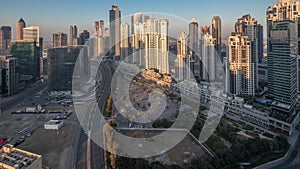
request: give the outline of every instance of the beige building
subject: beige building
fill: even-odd
[[[255,94],[254,79],[254,65],[252,61],[251,60],[251,46],[250,41],[249,41],[247,36],[242,36],[241,34],[237,33],[233,33],[232,36],[229,36],[228,41],[228,55],[227,62],[229,63],[229,67],[226,67],[226,74],[227,82],[230,82],[226,86],[227,93],[229,93],[233,95],[248,95],[252,96]]]
[[[40,31],[39,26],[32,26],[24,28],[23,29],[23,40],[32,40],[36,41],[37,46],[39,46],[40,35]]]
[[[26,26],[26,25],[25,21],[21,18],[20,18],[17,23],[17,40],[23,40],[23,28],[27,27]]]
[[[145,51],[145,68],[148,69],[154,68],[159,70],[161,73],[165,73],[169,74],[169,63],[168,65],[169,51],[168,30],[169,23],[167,19],[162,19],[156,20],[155,18],[151,17],[149,20],[145,21],[143,26],[144,30],[143,39]]]
[[[5,145],[4,145],[0,151],[0,168],[3,169],[42,169],[42,156],[16,148],[13,147],[13,145],[7,144]]]

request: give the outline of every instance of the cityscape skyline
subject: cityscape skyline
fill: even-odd
[[[145,5],[137,7],[133,3],[132,6],[118,0],[114,1],[107,1],[101,2],[93,1],[91,6],[86,10],[82,7],[82,3],[75,2],[69,4],[65,1],[55,3],[43,2],[37,2],[30,0],[25,2],[21,1],[17,4],[11,4],[7,2],[3,2],[3,6],[6,6],[0,12],[1,16],[10,13],[10,15],[2,18],[0,20],[2,26],[12,26],[12,38],[16,40],[16,22],[22,17],[28,26],[40,26],[41,28],[40,32],[45,41],[52,41],[52,33],[59,32],[69,33],[69,26],[74,24],[78,27],[79,33],[83,30],[88,30],[89,32],[93,32],[93,24],[95,20],[104,20],[105,27],[108,27],[108,23],[109,17],[107,11],[112,4],[118,6],[122,12],[122,17],[129,16],[134,13],[139,12],[158,12],[179,16],[183,19],[189,22],[194,18],[196,19],[200,26],[210,25],[212,17],[217,15],[221,17],[223,23],[222,28],[222,39],[226,38],[235,30],[233,25],[238,17],[246,14],[250,14],[255,18],[265,27],[266,25],[266,20],[265,11],[272,3],[276,3],[278,0],[272,0],[272,2],[255,0],[247,2],[234,1],[226,2],[220,1],[190,2],[189,8],[185,9],[180,6],[182,5],[172,5],[172,8],[162,8],[169,2],[160,2],[161,6],[152,1],[150,2],[144,2],[147,4]],[[36,8],[37,6],[42,8],[35,9],[35,13],[29,14],[28,11],[32,8]],[[175,39],[180,32],[179,30],[175,33],[169,32]],[[17,7],[18,12],[11,13],[12,12],[6,10]],[[55,8],[56,10],[55,14],[50,10]],[[264,31],[264,37],[266,37],[266,31]],[[180,4],[175,1],[173,4]],[[125,21],[129,24],[131,21]],[[48,6],[44,10],[44,6]],[[38,11],[39,15],[35,15]],[[234,7],[239,6],[239,9]],[[82,11],[80,12],[74,12],[76,11]],[[233,12],[227,12],[229,11],[235,11]]]
[[[300,168],[300,0],[242,1],[165,1],[127,2],[119,0],[107,1],[58,1],[44,2],[30,0],[13,4],[5,2],[0,12],[3,16],[0,21],[0,169],[40,169],[44,168],[67,169],[123,169],[132,168],[163,169],[196,168],[203,169],[244,168],[267,169],[289,169]],[[6,9],[13,9],[18,12],[11,12]]]

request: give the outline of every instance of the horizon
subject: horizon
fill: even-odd
[[[230,33],[234,31],[234,25],[238,18],[239,18],[246,14],[249,14],[257,20],[260,24],[264,26],[264,40],[266,37],[266,15],[265,13],[268,6],[277,2],[277,0],[267,1],[256,0],[248,2],[241,2],[236,0],[228,2],[221,1],[199,2],[185,2],[190,4],[190,8],[182,8],[182,6],[177,4],[180,0],[172,1],[172,8],[163,8],[170,2],[162,2],[158,5],[156,5],[156,1],[148,2],[144,2],[143,5],[129,5],[120,0],[98,2],[94,0],[87,3],[76,1],[71,2],[54,0],[57,2],[37,2],[33,0],[26,1],[18,1],[18,4],[12,4],[8,2],[3,2],[4,9],[0,11],[0,16],[9,13],[9,16],[0,19],[0,26],[10,26],[12,29],[12,39],[16,39],[16,23],[22,17],[26,23],[26,26],[40,26],[40,36],[44,38],[45,42],[52,42],[52,33],[63,32],[69,35],[69,25],[76,25],[78,28],[78,34],[87,29],[92,35],[94,21],[99,20],[103,20],[107,28],[108,24],[108,14],[113,4],[119,7],[121,11],[122,18],[138,12],[147,13],[163,13],[178,16],[188,22],[195,18],[199,25],[199,27],[208,25],[211,26],[211,19],[215,16],[220,16],[222,21],[222,38],[227,39]],[[81,7],[86,4],[96,4],[91,6],[91,9]],[[27,13],[31,9],[39,13],[37,16],[36,13]],[[12,12],[8,10],[14,8],[19,12]],[[241,7],[237,9],[231,9],[237,5]],[[178,36],[171,31],[171,35],[176,37]],[[54,7],[57,12],[52,14]],[[206,7],[210,5],[210,9]],[[232,10],[236,12],[228,12]],[[68,9],[63,7],[68,6]],[[42,6],[48,6],[45,8]]]

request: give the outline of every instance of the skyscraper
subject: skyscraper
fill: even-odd
[[[276,102],[273,102],[272,107],[274,111],[289,113],[293,113],[293,109],[297,101],[297,71],[296,73],[297,65],[296,61],[297,55],[297,35],[296,26],[293,21],[281,21],[279,22],[275,22],[270,32],[270,37],[271,49],[268,53],[268,96],[272,98]]]
[[[86,30],[85,29],[82,33],[81,32],[79,36],[79,40],[78,44],[81,45],[85,45],[85,43],[89,40],[90,36],[89,32]]]
[[[7,54],[9,45],[11,40],[11,27],[9,26],[1,26],[0,29],[0,54]]]
[[[78,64],[79,72],[82,73],[79,78],[84,78],[89,79],[89,64],[87,51],[87,47],[85,46],[66,46],[68,47],[63,47],[53,48],[48,50],[48,88],[51,92],[54,91],[72,91],[72,81],[74,69],[77,60],[78,60]]]
[[[214,16],[212,20],[212,36],[215,40],[215,43],[214,43],[219,56],[220,58],[221,54],[221,49],[222,39],[221,35],[222,30],[221,23],[221,18],[218,16]]]
[[[78,41],[77,36],[78,38],[77,31],[78,33],[77,26],[75,25],[71,25],[70,28],[70,37],[69,35],[70,40],[69,41],[70,45],[78,45]]]
[[[257,50],[258,56],[258,62],[261,63],[262,63],[262,61],[264,57],[263,54],[264,56],[264,42],[263,38],[264,34],[264,30],[262,25],[258,24],[258,34],[257,32],[258,38],[258,50],[257,48],[258,52]]]
[[[193,59],[196,59],[195,53],[198,52],[198,43],[199,41],[198,24],[195,19],[192,19],[192,20],[189,25],[189,53],[192,55]],[[197,59],[198,61],[198,58]]]
[[[168,29],[169,23],[167,19],[163,19],[155,20],[152,16],[150,19],[145,22],[144,23],[144,31],[143,38],[145,53],[145,68],[147,69],[154,68],[159,70],[160,72],[165,73],[169,73],[169,66],[168,62],[169,50],[168,33]]]
[[[14,94],[18,92],[19,76],[19,68],[18,59],[14,58],[10,56],[0,56],[0,74],[2,69],[2,76],[4,72],[4,75],[6,76],[2,77],[0,76],[0,95],[10,95]]]
[[[17,40],[23,40],[23,28],[27,27],[26,26],[26,24],[24,20],[22,19],[24,18],[20,18],[17,23],[17,29],[15,30],[17,30],[16,34],[17,36]]]
[[[121,13],[120,9],[116,6],[113,5],[111,10],[109,12],[109,18],[110,24],[109,22],[110,40],[110,54],[115,57],[115,60],[119,60],[120,58],[120,38],[121,34],[120,30],[121,20]]]
[[[206,80],[207,81],[212,81],[216,80],[216,69],[217,63],[216,65],[217,57],[217,52],[216,52],[214,44],[215,40],[211,35],[210,32],[210,27],[208,26],[204,27],[201,27],[201,32],[200,49],[200,53],[202,64],[202,79]]]
[[[191,54],[189,53],[189,49],[188,45],[189,41],[188,40],[188,35],[185,33],[183,32],[178,36],[177,41],[177,57],[175,61],[175,76],[177,80],[186,80],[191,79],[192,75],[193,65],[193,60]]]
[[[264,56],[259,56],[259,54],[262,55],[264,54],[260,52],[263,50],[263,45],[262,41],[263,37],[262,32],[262,26],[259,24],[258,23],[256,19],[250,16],[252,15],[248,14],[247,14],[238,19],[235,25],[235,32],[241,33],[242,35],[247,36],[249,41],[251,41],[251,61],[254,65],[254,77],[255,91],[258,87],[258,66],[259,58],[261,58]]]
[[[299,17],[300,13],[300,4],[299,0],[278,0],[277,4],[274,4],[268,7],[267,12],[266,10],[267,16],[267,29],[268,47],[268,51],[271,51],[272,49],[271,36],[271,31],[275,22],[288,20],[293,21],[297,21]]]
[[[20,70],[20,79],[29,82],[36,82],[40,77],[40,47],[38,47],[36,42],[33,40],[15,40],[17,41],[12,41],[10,45],[9,52],[11,55],[19,60]]]
[[[300,1],[298,0],[278,0],[278,2],[268,7],[267,12],[266,10],[267,16],[267,36],[268,48],[268,52],[272,50],[271,35],[271,31],[275,23],[281,21],[285,21],[289,20],[295,22],[299,33],[300,23]],[[300,48],[298,48],[298,55],[297,64],[298,62],[297,72],[298,86],[297,84],[298,92],[299,94],[300,92]],[[298,34],[297,38],[299,39],[300,38],[300,34]],[[300,44],[298,39],[298,42],[298,46]]]
[[[131,35],[135,34],[135,25],[138,23],[142,24],[143,20],[143,14],[140,12],[136,13],[131,15]]]
[[[23,29],[23,40],[31,40],[36,41],[38,47],[40,44],[39,45],[40,37],[40,31],[39,26],[32,26],[24,28]]]
[[[56,47],[67,46],[67,34],[66,34],[62,32],[58,32],[58,33],[53,34],[53,47]]]
[[[131,39],[132,57],[132,62],[141,65],[141,66],[144,65],[143,48],[144,48],[143,37],[143,24],[138,22],[134,24],[134,34],[132,34]]]
[[[225,80],[231,84],[225,84],[230,88],[227,88],[227,93],[240,96],[242,95],[253,96],[255,95],[254,78],[254,63],[252,63],[251,56],[251,41],[249,41],[247,36],[242,36],[241,34],[237,33],[233,33],[228,39],[228,58],[224,59],[229,63],[225,63],[225,65],[229,64],[230,65],[225,67],[230,70],[226,70],[226,77],[231,79],[227,79]]]
[[[95,21],[94,24],[94,36],[97,37],[102,37],[104,34],[104,30],[105,32],[104,28],[105,30],[104,25],[104,21],[102,20],[98,21]]]
[[[128,57],[129,53],[129,41],[130,35],[129,24],[128,24],[124,22],[124,23],[121,24],[121,45],[120,43],[121,51],[121,60],[126,59],[124,58]]]

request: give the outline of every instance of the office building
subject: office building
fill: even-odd
[[[1,26],[0,29],[0,54],[7,54],[9,46],[11,39],[11,27],[9,26]]]
[[[202,72],[202,79],[208,81],[212,81],[216,80],[217,64],[217,52],[216,52],[214,44],[215,40],[211,35],[210,32],[210,27],[208,26],[204,27],[201,27],[201,31],[200,48],[200,54],[201,60],[202,66],[201,64],[202,69],[201,74]]]
[[[0,151],[0,168],[3,169],[42,169],[42,156],[37,154],[32,153],[27,151],[16,148],[13,145],[7,144],[5,145],[4,145]]]
[[[244,36],[239,33],[232,33],[232,34],[228,39],[228,58],[226,58],[226,62],[225,65],[227,69],[226,72],[226,78],[230,78],[225,81],[231,83],[226,85],[228,88],[226,89],[228,94],[240,96],[254,96],[255,94],[254,73],[254,64],[251,59],[251,41],[249,41],[247,36]]]
[[[69,43],[71,45],[78,45],[78,37],[77,32],[78,34],[77,26],[75,25],[71,25],[70,28]]]
[[[221,52],[222,36],[221,38],[222,34],[221,19],[219,16],[214,16],[212,20],[212,36],[215,40],[215,44],[214,42],[219,57],[221,56]]]
[[[88,51],[87,46],[68,46],[66,47],[61,47],[49,49],[47,54],[48,56],[48,87],[49,91],[53,92],[60,91],[72,91],[72,81],[74,68],[77,60],[78,59],[78,65],[82,74],[77,78],[87,78],[88,80],[90,73],[89,68]],[[80,55],[80,59],[79,60],[78,58]]]
[[[32,40],[36,41],[38,47],[40,44],[40,31],[39,26],[31,26],[29,27],[23,28],[23,40]]]
[[[115,60],[120,60],[120,38],[121,34],[120,30],[121,22],[121,13],[120,9],[116,6],[113,5],[110,11],[109,12],[109,21],[110,41],[110,55],[113,56],[114,56]]]
[[[33,40],[17,40],[11,42],[9,52],[12,57],[17,58],[19,62],[20,70],[20,79],[21,81],[32,82],[36,82],[40,77],[40,47],[38,47],[36,42]]]
[[[84,30],[81,34],[80,32],[78,43],[78,45],[85,45],[88,40],[89,40],[90,36],[89,32],[86,30]]]
[[[189,53],[192,55],[193,59],[199,60],[198,57],[200,56],[195,56],[195,55],[198,51],[199,35],[198,30],[199,32],[198,28],[198,24],[195,19],[192,19],[192,20],[189,25]]]
[[[274,100],[272,107],[276,110],[280,112],[292,113],[295,105],[297,101],[297,65],[296,58],[297,60],[297,35],[296,26],[293,21],[283,21],[274,23],[272,28],[270,32],[270,37],[271,49],[268,53],[268,96]]]
[[[17,30],[16,34],[17,36],[17,40],[23,40],[23,28],[27,27],[26,26],[26,24],[24,20],[22,19],[24,18],[20,18],[17,23],[17,27],[16,32]]]
[[[296,24],[298,30],[296,31],[300,32],[299,30],[300,26],[300,17],[299,19],[300,13],[300,1],[298,0],[278,0],[278,2],[269,6],[266,12],[267,14],[267,33],[268,51],[272,51],[271,35],[271,31],[273,27],[273,25],[277,22],[290,20],[288,21],[294,21]],[[298,63],[297,70],[297,83],[298,93],[300,93],[300,52],[300,48],[298,47],[298,54],[297,65]],[[298,39],[298,46],[299,46],[300,36],[300,34],[297,35]]]
[[[268,47],[268,51],[270,51],[272,50],[271,35],[271,31],[275,22],[282,21],[290,20],[291,21],[297,21],[299,17],[300,13],[299,14],[300,8],[300,2],[297,0],[277,0],[279,1],[275,4],[272,4],[272,5],[268,7],[266,12],[267,14],[267,29]]]
[[[58,32],[58,33],[53,34],[53,47],[58,47],[67,46],[67,34],[66,34],[62,32]]]
[[[14,94],[18,92],[19,76],[19,66],[18,61],[17,59],[10,56],[0,56],[0,73],[1,83],[0,95],[4,96],[8,96]]]
[[[124,22],[124,23],[121,24],[121,45],[120,43],[121,51],[121,60],[123,60],[129,56],[129,52],[130,46],[129,41],[130,37],[130,33],[129,24],[128,24]]]

